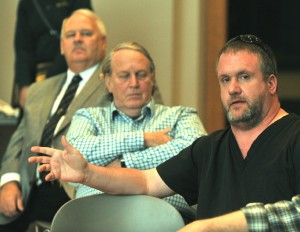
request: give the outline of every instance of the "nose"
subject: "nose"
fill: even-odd
[[[230,95],[234,95],[239,94],[241,93],[241,89],[240,84],[238,81],[233,78],[232,78],[228,86],[228,91]]]
[[[130,80],[130,84],[129,82],[130,86],[130,87],[134,88],[138,87],[139,83],[138,78],[137,79],[136,75],[131,75]]]
[[[76,32],[74,39],[76,41],[81,41],[82,40],[82,36],[80,32]]]

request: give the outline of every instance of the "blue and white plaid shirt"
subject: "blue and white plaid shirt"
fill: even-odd
[[[247,220],[248,228],[249,232],[270,232],[268,231],[277,232],[284,232],[282,231],[291,232],[296,232],[300,231],[300,195],[298,195],[294,197],[293,196],[292,201],[281,201],[274,204],[267,204],[265,205],[261,203],[251,203],[242,209],[245,215]]]
[[[127,116],[116,108],[113,102],[110,107],[96,107],[78,110],[74,116],[69,130],[67,134],[68,141],[81,152],[88,162],[97,165],[105,166],[114,160],[122,156],[128,168],[134,168],[143,170],[153,168],[157,166],[161,163],[176,155],[183,149],[190,145],[197,138],[206,134],[205,130],[202,123],[199,118],[195,109],[181,106],[171,107],[155,104],[153,100],[143,108],[140,117],[133,119]],[[144,140],[144,132],[154,132],[171,127],[171,131],[167,134],[174,139],[167,143],[156,147],[145,147]],[[76,197],[91,195],[102,193],[98,190],[81,184],[75,184],[76,188]],[[188,206],[183,197],[176,195],[165,199],[179,209],[185,208]]]

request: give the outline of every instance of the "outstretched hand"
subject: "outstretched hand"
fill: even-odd
[[[58,179],[70,182],[80,183],[84,182],[85,176],[85,172],[88,165],[87,161],[83,157],[80,152],[67,141],[65,136],[62,136],[61,141],[64,150],[60,150],[52,148],[35,146],[31,148],[32,152],[45,154],[45,156],[35,156],[29,157],[28,161],[31,163],[42,163],[38,169],[39,172],[45,171],[49,171],[50,173],[46,175],[45,180],[48,181]]]

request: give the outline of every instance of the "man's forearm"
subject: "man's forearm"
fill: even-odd
[[[147,181],[144,172],[136,169],[120,168],[106,168],[91,164],[88,164],[86,171],[84,180],[82,184],[95,188],[107,193],[112,194],[147,194]]]
[[[248,231],[247,222],[245,216],[242,211],[237,211],[232,213],[217,217],[209,219],[202,220],[198,220],[190,224],[189,224],[180,230],[178,231],[181,232],[246,232]]]

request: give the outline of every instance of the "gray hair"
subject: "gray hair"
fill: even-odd
[[[61,32],[61,38],[64,34],[65,25],[71,16],[78,13],[86,16],[91,18],[95,21],[99,31],[102,37],[106,37],[107,36],[105,24],[104,23],[100,17],[92,11],[88,9],[79,9],[75,11],[74,11],[69,17],[63,20],[63,22]]]
[[[155,72],[155,65],[153,60],[148,51],[141,45],[135,42],[124,42],[116,45],[111,51],[105,58],[102,63],[102,69],[101,74],[104,78],[107,74],[108,75],[110,76],[112,71],[111,69],[111,65],[113,54],[118,51],[123,49],[127,49],[136,51],[141,53],[149,60],[150,66],[150,72],[153,73]]]

